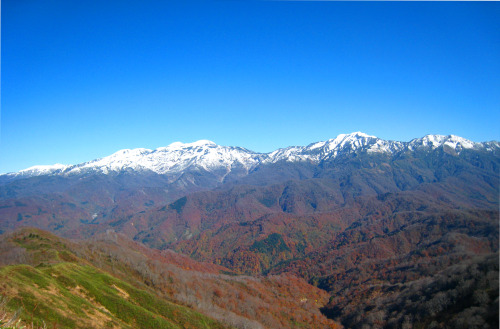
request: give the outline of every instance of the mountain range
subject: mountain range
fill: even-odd
[[[123,171],[152,172],[162,175],[168,175],[171,182],[184,172],[191,170],[202,170],[213,172],[226,171],[225,175],[220,175],[219,180],[223,182],[226,175],[237,169],[244,169],[244,175],[263,165],[268,165],[282,161],[289,162],[300,162],[309,161],[318,164],[350,153],[361,152],[398,155],[405,152],[412,152],[424,150],[434,150],[441,147],[447,151],[459,154],[464,150],[498,151],[499,143],[495,142],[476,143],[457,136],[428,135],[408,142],[387,141],[359,132],[348,134],[342,134],[333,139],[327,141],[312,143],[307,146],[296,146],[284,148],[268,153],[256,153],[240,147],[234,147],[220,146],[208,140],[203,140],[186,144],[178,142],[173,143],[168,146],[152,150],[142,148],[121,150],[107,157],[75,165],[64,165],[60,164],[45,166],[34,166],[18,172],[0,175],[3,181],[11,179],[30,177],[44,175],[61,175],[65,176],[82,175],[93,173],[109,174]]]
[[[212,142],[176,143],[155,150],[141,149],[119,151],[107,157],[76,165],[35,166],[18,172],[0,175],[0,230],[6,234],[27,226],[48,230],[62,237],[76,239],[92,239],[106,232],[114,232],[154,250],[171,250],[188,256],[195,261],[220,266],[235,275],[267,276],[294,275],[330,294],[330,301],[321,307],[323,314],[348,328],[381,328],[420,327],[449,328],[498,327],[498,316],[491,316],[491,310],[498,312],[498,251],[500,143],[496,141],[476,143],[457,136],[428,135],[408,142],[388,141],[358,132],[303,146],[288,147],[268,153],[256,153],[240,147],[219,146]],[[465,289],[459,283],[466,279],[471,282]]]

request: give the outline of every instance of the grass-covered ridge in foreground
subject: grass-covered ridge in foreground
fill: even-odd
[[[36,268],[28,265],[19,265],[3,267],[0,271],[0,277],[2,281],[8,283],[3,288],[11,299],[10,303],[12,307],[25,309],[27,317],[33,316],[36,322],[46,321],[46,323],[57,324],[65,328],[113,328],[118,327],[129,328],[224,328],[220,324],[188,308],[171,303],[159,298],[150,292],[138,289],[125,282],[100,271],[91,266],[68,263],[55,264]]]
[[[261,277],[238,276],[230,273],[228,269],[216,265],[196,262],[189,258],[170,251],[152,250],[113,232],[109,232],[91,241],[73,242],[37,229],[25,228],[0,237],[0,294],[9,299],[8,309],[11,313],[22,308],[21,318],[25,323],[60,328],[254,328],[297,328],[326,329],[338,328],[337,324],[321,314],[320,309],[329,300],[326,293],[296,277],[284,275]]]
[[[19,245],[31,251],[32,261],[39,262],[38,266],[24,265],[11,265],[0,268],[0,293],[11,299],[7,307],[14,309],[24,309],[21,318],[27,322],[40,325],[44,322],[51,327],[55,325],[60,328],[226,328],[222,324],[187,307],[175,304],[164,299],[149,291],[135,287],[98,269],[73,255],[59,239],[39,231],[25,232],[12,240]]]

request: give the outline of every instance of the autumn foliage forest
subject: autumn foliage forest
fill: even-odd
[[[146,324],[158,321],[165,327],[281,328],[498,328],[498,277],[500,156],[497,145],[490,150],[463,149],[460,154],[442,145],[438,148],[395,154],[374,154],[361,149],[319,163],[283,161],[260,167],[245,175],[234,175],[219,183],[215,174],[198,169],[186,172],[176,181],[169,183],[165,177],[151,173],[119,172],[115,176],[90,173],[80,177],[38,177],[0,182],[0,215],[2,234],[0,238],[1,274],[0,293],[11,300],[7,306],[12,313],[22,307],[25,311],[20,319],[78,327],[70,318],[87,318],[97,314],[107,326],[125,328],[139,326],[113,307],[111,300],[140,315]],[[91,273],[101,273],[95,286],[107,288],[95,289],[86,283]],[[80,300],[71,299],[68,294],[81,286]],[[51,290],[54,299],[36,298]],[[57,305],[71,305],[66,313],[59,311]],[[87,304],[83,313],[74,305]]]

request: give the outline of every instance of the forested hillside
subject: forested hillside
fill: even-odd
[[[56,268],[74,275],[84,271],[76,285],[82,286],[91,268],[144,291],[161,303],[169,302],[196,311],[223,325],[261,328],[328,328],[341,324],[348,328],[460,328],[498,328],[498,279],[499,224],[500,148],[498,142],[475,143],[456,136],[428,136],[408,142],[385,141],[359,132],[302,147],[291,147],[264,154],[233,147],[222,147],[206,141],[190,144],[177,144],[156,150],[125,150],[104,158],[73,166],[33,169],[0,177],[0,219],[4,233],[3,258],[13,260],[2,268],[12,287],[4,291],[11,297],[11,307],[22,305],[16,293],[24,279],[33,287],[32,277],[49,283],[35,285],[33,289],[56,286]],[[65,246],[60,252],[55,242],[44,247],[45,254],[33,247],[35,240],[29,234],[42,236],[51,241],[69,237],[80,242],[60,242]],[[48,230],[60,237],[23,230],[29,225]],[[109,315],[108,323],[132,325],[123,319]],[[62,291],[70,292],[73,286],[61,286]],[[60,258],[68,253],[75,262]],[[107,292],[114,296],[120,291],[115,289]],[[133,293],[117,282],[120,289]],[[145,309],[153,314],[164,311]]]

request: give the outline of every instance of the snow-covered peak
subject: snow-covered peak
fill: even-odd
[[[349,134],[342,134],[338,135],[335,139],[330,139],[327,143],[328,149],[332,151],[335,150],[344,149],[348,146],[351,150],[355,150],[365,146],[369,143],[371,139],[375,139],[378,137],[368,135],[360,132],[357,132]]]
[[[23,170],[19,171],[19,174],[29,176],[44,175],[51,174],[53,173],[62,171],[68,167],[67,165],[59,164],[56,164],[52,165],[41,165],[33,166]]]
[[[348,134],[342,134],[338,135],[336,139],[351,139],[368,138],[378,138],[375,136],[366,134],[366,133],[361,132],[357,131],[359,132],[355,132]]]
[[[410,149],[427,148],[435,149],[444,146],[450,147],[451,148],[459,153],[462,149],[482,148],[484,143],[476,143],[461,137],[453,135],[433,135],[429,134],[421,138],[410,141],[409,145]]]
[[[123,170],[150,171],[160,174],[171,174],[175,175],[181,173],[189,168],[193,169],[216,170],[230,171],[233,166],[239,165],[248,170],[260,161],[254,152],[239,148],[220,146],[208,140],[202,140],[192,143],[186,143],[176,142],[171,144],[166,147],[162,147],[152,150],[142,148],[129,150],[129,149],[119,151],[109,156],[75,166],[68,171],[69,175],[82,172],[89,170],[96,170],[105,173],[115,172]]]
[[[217,146],[217,144],[211,141],[207,140],[200,140],[195,142],[189,143],[176,142],[172,143],[166,147],[161,147],[155,150],[159,151],[178,149],[183,149],[197,147],[212,147]]]
[[[136,169],[141,169],[142,167],[141,160],[153,151],[143,148],[138,148],[136,149],[126,149],[120,150],[116,152],[109,156],[81,164],[75,166],[69,169],[69,173],[77,173],[82,171],[86,169],[98,169],[107,174],[110,171],[117,171],[128,168]]]
[[[97,172],[106,174],[125,170],[130,171],[150,171],[159,174],[170,175],[174,179],[188,170],[203,170],[217,173],[223,177],[237,167],[240,174],[251,170],[262,164],[284,161],[289,162],[296,162],[307,161],[313,163],[332,160],[340,156],[361,152],[384,154],[396,154],[403,151],[432,150],[443,147],[449,154],[459,154],[465,149],[473,149],[498,152],[500,146],[499,142],[476,143],[455,135],[428,135],[408,142],[388,141],[360,132],[355,132],[350,134],[342,134],[333,139],[314,143],[304,146],[293,146],[276,150],[265,154],[253,152],[243,148],[235,147],[221,146],[207,140],[202,140],[190,143],[175,142],[165,147],[161,147],[154,150],[142,148],[121,150],[109,156],[81,164],[68,166],[59,164],[51,166],[35,166],[16,173],[11,173],[4,176],[8,178],[36,176],[41,175],[71,175],[92,172]]]
[[[355,132],[348,134],[339,134],[336,138],[328,140],[329,141],[324,141],[313,143],[307,146],[307,149],[311,150],[323,148],[326,144],[331,149],[333,149],[340,145],[342,146],[346,144],[351,142],[355,144],[360,145],[359,140],[374,138],[378,138],[361,132]]]
[[[287,161],[291,162],[304,161],[314,161],[316,162],[324,160],[328,158],[336,157],[340,152],[349,153],[365,147],[369,144],[378,140],[377,137],[360,132],[356,132],[348,134],[339,134],[336,138],[324,141],[313,143],[305,147],[299,146],[290,147],[277,150],[268,154],[270,156],[265,162],[270,162]]]
[[[319,142],[313,143],[307,146],[310,150],[320,149],[320,148],[324,147],[327,142],[326,141],[323,141]]]
[[[292,162],[303,161],[311,159],[316,160],[312,155],[306,152],[306,147],[296,146],[290,146],[292,147],[282,148],[272,152],[265,155],[264,163],[275,163],[279,161],[285,161]]]

